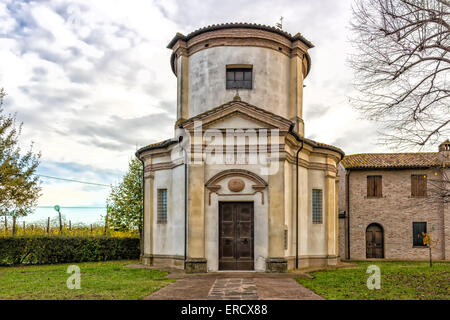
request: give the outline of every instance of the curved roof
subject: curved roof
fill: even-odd
[[[262,30],[275,33],[285,37],[291,41],[295,41],[298,40],[302,42],[309,48],[313,48],[315,46],[300,33],[293,35],[281,29],[271,26],[261,24],[251,23],[245,23],[238,22],[234,23],[229,23],[215,24],[200,28],[186,35],[180,34],[182,33],[177,33],[167,46],[171,50],[178,40],[187,41],[200,34],[212,31],[225,29],[242,28]],[[305,56],[307,60],[307,68],[306,75],[308,75],[311,68],[311,59],[308,53],[306,53]],[[174,63],[175,57],[174,53],[172,53],[170,61],[172,72],[176,75]]]
[[[225,23],[221,24],[216,24],[210,25],[206,27],[200,28],[190,33],[186,36],[178,32],[173,39],[168,44],[167,48],[171,49],[179,39],[187,41],[196,36],[203,33],[222,29],[241,28],[255,29],[267,31],[276,33],[285,37],[292,41],[299,40],[306,44],[309,48],[313,48],[314,46],[311,42],[298,33],[293,36],[289,33],[281,29],[271,26],[261,24],[251,23]]]
[[[140,154],[143,152],[151,150],[165,148],[171,145],[179,142],[179,140],[175,138],[171,138],[173,139],[168,139],[158,142],[145,146],[141,148],[136,151],[135,156],[139,158]]]

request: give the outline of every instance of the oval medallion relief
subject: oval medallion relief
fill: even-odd
[[[230,191],[235,192],[239,192],[243,190],[245,186],[245,182],[241,179],[230,179],[228,183],[228,187]]]

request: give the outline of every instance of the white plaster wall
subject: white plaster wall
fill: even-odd
[[[211,206],[209,203],[209,189],[205,190],[205,225],[206,255],[208,271],[218,271],[219,249],[219,201],[252,201],[254,205],[254,266],[256,271],[265,271],[266,266],[265,263],[268,256],[268,243],[269,239],[268,224],[268,195],[267,187],[264,191],[264,205],[261,200],[262,196],[260,192],[253,195],[240,195],[237,193],[234,195],[220,196],[214,193],[211,194]],[[232,165],[228,166],[224,165],[211,165],[206,167],[205,182],[216,174],[222,171],[233,168],[244,169],[259,175],[259,167],[247,165]],[[246,184],[245,189],[239,193],[249,193],[254,191],[250,186],[254,183],[242,177]],[[220,193],[227,193],[227,183],[230,178],[226,178],[220,184],[221,186]],[[267,182],[267,177],[259,176]]]
[[[173,255],[184,255],[184,170],[184,166],[180,165],[172,169],[155,171],[154,190],[154,232],[153,236],[154,244],[154,254]],[[168,217],[167,224],[157,224],[157,189],[167,188],[167,213]]]
[[[299,167],[299,188],[298,192],[299,202],[299,249],[299,255],[308,255],[309,251],[309,247],[310,235],[309,231],[311,222],[311,219],[309,219],[309,204],[310,200],[309,195],[309,185],[308,178],[309,180],[308,170],[303,167]]]
[[[235,94],[235,90],[226,90],[226,64],[253,64],[253,90],[240,89],[239,94],[242,100],[249,103],[277,114],[286,118],[290,118],[289,105],[289,81],[290,59],[285,55],[272,49],[255,47],[221,46],[199,51],[190,56],[189,61],[189,118],[232,100]]]
[[[307,250],[306,254],[314,256],[322,256],[326,255],[327,251],[326,225],[325,204],[325,198],[326,194],[325,185],[325,175],[324,171],[316,170],[308,170],[308,196],[307,223],[308,241]],[[323,224],[312,224],[312,189],[322,189],[322,206]]]
[[[295,170],[295,166],[285,161],[284,165],[285,167],[285,227],[288,231],[288,235],[287,242],[288,246],[285,250],[285,256],[290,256],[295,255],[295,206],[295,194],[292,192],[295,192],[295,172],[292,171]]]

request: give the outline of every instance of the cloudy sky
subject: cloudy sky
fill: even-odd
[[[346,64],[346,58],[351,49],[349,42],[349,20],[351,16],[351,0],[242,1],[174,0],[155,1],[145,0],[44,0],[34,1],[0,0],[0,85],[8,94],[4,102],[5,112],[17,112],[17,119],[24,122],[22,140],[26,145],[33,141],[36,149],[42,151],[42,161],[39,170],[40,174],[105,184],[117,183],[127,168],[127,164],[137,148],[154,142],[172,137],[176,110],[176,79],[169,66],[170,50],[165,47],[177,31],[186,34],[200,27],[222,22],[250,22],[273,25],[283,16],[283,29],[293,34],[300,32],[316,46],[310,50],[312,70],[305,82],[304,118],[307,138],[338,146],[348,153],[389,151],[376,143],[376,125],[359,119],[358,114],[349,107],[348,97],[351,93],[352,74]],[[109,189],[43,178],[43,192],[39,205],[90,206],[103,206]]]

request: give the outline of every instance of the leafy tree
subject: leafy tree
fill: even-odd
[[[110,194],[107,200],[108,212],[108,223],[114,230],[121,231],[127,231],[139,229],[141,232],[142,224],[142,199],[143,195],[142,190],[142,163],[137,159],[135,158],[131,160],[130,159],[128,171],[124,176],[121,183],[115,186],[112,186]]]
[[[348,59],[355,74],[355,87],[360,92],[353,97],[353,104],[368,119],[377,121],[381,125],[383,140],[394,146],[403,148],[432,145],[450,134],[450,85],[449,81],[450,65],[450,0],[354,0],[352,27],[353,32],[352,43],[356,50]]]
[[[2,107],[5,94],[4,89],[0,89],[0,215],[9,216],[13,216],[14,219],[19,216],[25,216],[32,212],[40,195],[41,188],[38,177],[35,173],[39,163],[40,153],[36,154],[33,151],[32,144],[26,153],[22,154],[19,145],[19,138],[21,133],[22,123],[17,126],[14,115],[4,115]]]

